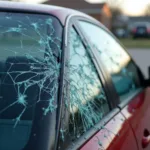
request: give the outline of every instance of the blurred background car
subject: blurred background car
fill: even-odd
[[[132,34],[133,38],[138,38],[142,37],[149,38],[150,36],[150,23],[144,22],[140,22],[142,23],[135,23],[135,24],[132,30]]]
[[[115,33],[114,31],[115,36],[117,36],[119,38],[125,38],[129,37],[129,33],[127,29],[126,29],[118,28],[120,29],[116,29]]]

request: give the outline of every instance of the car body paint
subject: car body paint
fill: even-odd
[[[80,150],[137,150],[138,148],[132,131],[128,122],[121,113],[118,113],[114,118],[109,121],[103,129],[102,129],[88,141],[85,145],[80,148]]]
[[[150,88],[148,88],[146,89],[134,98],[133,99],[124,109],[123,107],[122,113],[130,123],[131,126],[133,130],[137,140],[138,146],[140,150],[143,150],[142,145],[142,139],[144,136],[144,132],[150,132],[150,120],[149,122],[150,116]],[[148,146],[144,149],[146,150],[148,150],[150,149],[150,145],[146,145]]]

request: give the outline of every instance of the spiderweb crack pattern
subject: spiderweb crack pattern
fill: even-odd
[[[101,120],[103,116],[108,110],[107,102],[105,93],[104,92],[98,76],[95,68],[93,64],[88,55],[88,52],[84,49],[81,38],[78,35],[73,28],[72,28],[70,32],[69,41],[70,58],[69,59],[66,63],[68,70],[66,73],[65,77],[66,84],[68,84],[69,92],[69,96],[65,98],[67,102],[65,105],[70,114],[69,125],[69,130],[65,129],[65,132],[69,134],[72,138],[72,139],[76,139],[80,137],[84,133],[92,127]],[[69,77],[67,76],[69,73]],[[64,137],[63,135],[63,139],[64,141]]]
[[[55,55],[54,57],[54,50],[57,49],[60,58],[61,56],[61,50],[60,46],[61,40],[55,35],[55,31],[53,21],[50,17],[45,16],[45,17],[36,16],[32,15],[18,15],[15,19],[15,15],[17,16],[17,14],[6,13],[3,20],[7,22],[9,21],[10,25],[2,26],[0,28],[1,34],[0,32],[1,39],[4,44],[4,53],[9,53],[13,60],[7,61],[10,57],[6,58],[5,66],[9,66],[8,68],[0,72],[3,77],[1,85],[11,86],[10,85],[14,86],[17,97],[13,100],[14,101],[0,110],[0,114],[5,113],[9,109],[15,105],[21,105],[22,109],[20,113],[14,118],[15,122],[14,126],[15,128],[22,118],[24,114],[29,108],[33,107],[38,103],[42,101],[46,101],[47,105],[42,109],[44,116],[51,112],[55,111],[58,105],[54,102],[57,94],[58,88],[58,82],[60,67],[60,62],[59,64]],[[29,95],[29,91],[31,88],[34,89],[36,86],[38,89],[38,95],[35,96],[39,99],[36,102],[32,103]],[[43,99],[42,95],[44,92],[47,96],[47,99]],[[8,45],[6,45],[6,36],[7,38]],[[9,77],[9,82],[7,81]],[[10,101],[9,99],[6,101]]]

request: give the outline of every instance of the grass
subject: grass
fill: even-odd
[[[150,38],[148,39],[149,38],[145,39],[147,38],[143,39],[145,38],[141,39],[134,39],[130,37],[131,38],[125,38],[119,39],[122,44],[127,48],[140,48],[138,49],[142,48],[141,49],[143,48],[150,49]],[[8,45],[12,45],[11,46],[20,44],[20,40],[19,42],[18,37],[17,39],[13,38],[14,39],[5,40],[7,39],[0,39],[0,45],[4,45],[4,46]],[[38,44],[38,39],[34,40],[36,41],[29,39],[23,39],[23,45],[29,46],[28,45]]]
[[[138,39],[128,38],[126,39],[120,39],[121,43],[127,48],[149,48],[150,50],[150,39],[145,39],[147,38],[143,39]]]
[[[38,41],[36,38],[35,40],[29,39],[23,39],[23,40],[16,38],[18,39],[13,38],[15,39],[0,39],[0,45],[6,45],[4,46],[9,45],[18,45],[18,47],[21,42],[21,40],[23,44],[26,45],[37,44],[38,42]]]

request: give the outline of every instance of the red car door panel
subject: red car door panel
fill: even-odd
[[[128,121],[125,120],[124,116],[120,113],[118,113],[115,117],[108,122],[105,127],[104,127],[95,135],[79,150],[136,150],[138,149],[135,138],[134,137],[132,130],[129,125]]]
[[[132,128],[137,140],[138,146],[140,150],[149,150],[150,148],[150,88],[148,88],[142,92],[135,97],[126,107],[122,109],[122,113],[129,122]]]

